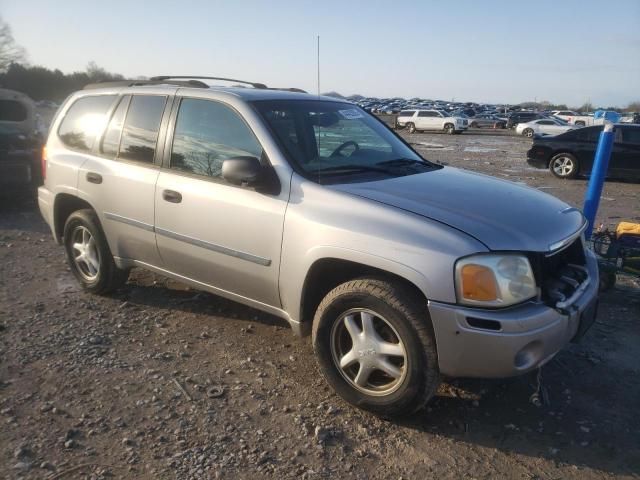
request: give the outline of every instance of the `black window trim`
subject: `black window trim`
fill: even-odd
[[[236,185],[229,182],[222,177],[214,177],[207,175],[189,172],[171,168],[171,156],[176,125],[178,114],[181,104],[184,99],[189,99],[213,102],[223,105],[233,111],[241,120],[254,137],[262,150],[262,154],[260,160],[264,167],[274,168],[262,143],[242,114],[232,105],[224,101],[207,97],[184,95],[176,95],[169,115],[167,121],[167,125],[165,130],[164,149],[159,168],[165,172],[231,187],[240,189],[257,191],[256,187]],[[271,194],[277,196],[281,188],[280,181],[276,174],[274,176],[278,182],[277,188],[273,189],[277,194]]]
[[[80,100],[86,98],[90,98],[104,96],[113,96],[114,100],[112,104],[105,113],[110,120],[115,103],[115,105],[119,104],[119,101],[114,101],[121,96],[117,93],[104,93],[77,96],[75,99],[69,101],[69,104],[65,106],[64,113],[60,118],[55,119],[58,123],[55,133],[57,138],[64,146],[66,150],[85,155],[95,155],[95,151],[96,147],[99,142],[95,140],[101,139],[109,122],[106,122],[105,127],[98,133],[90,150],[83,150],[67,145],[62,138],[59,131],[65,120],[70,109]]]

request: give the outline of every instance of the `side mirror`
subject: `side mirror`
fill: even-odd
[[[263,167],[258,158],[250,156],[241,156],[224,160],[222,166],[222,177],[230,183],[236,185],[255,186],[260,182],[263,171]]]

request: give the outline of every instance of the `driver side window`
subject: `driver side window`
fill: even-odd
[[[219,102],[201,99],[183,98],[180,105],[176,122],[171,154],[171,168],[189,173],[217,178],[221,178],[222,164],[225,159],[243,156],[252,156],[260,159],[262,155],[262,149],[257,139],[244,121],[235,111]]]

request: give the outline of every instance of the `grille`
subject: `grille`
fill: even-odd
[[[582,239],[578,238],[566,248],[552,255],[537,253],[530,257],[537,283],[541,288],[541,298],[546,304],[555,308],[563,308],[565,304],[583,285],[589,278],[586,266],[586,261]]]

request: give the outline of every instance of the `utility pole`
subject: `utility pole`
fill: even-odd
[[[320,96],[320,37],[318,34],[317,39],[317,95]]]

